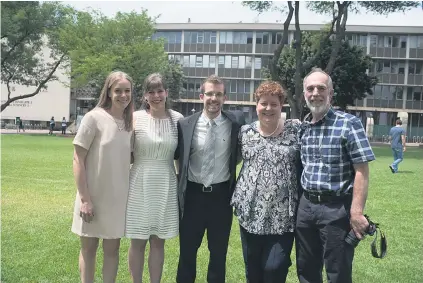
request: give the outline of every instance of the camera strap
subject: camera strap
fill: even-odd
[[[376,234],[374,240],[372,241],[371,248],[371,252],[373,257],[382,259],[383,258],[386,256],[387,248],[387,243],[386,238],[384,233],[378,226],[378,224],[374,224],[376,225]],[[379,229],[380,239],[380,254],[378,253],[376,243],[377,245],[378,235],[378,231]]]

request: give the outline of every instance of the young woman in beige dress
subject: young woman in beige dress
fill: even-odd
[[[134,112],[134,161],[130,174],[130,189],[128,199],[126,219],[126,236],[132,240],[129,251],[129,267],[133,281],[137,283],[142,282],[145,248],[148,241],[150,245],[148,264],[151,283],[160,283],[164,261],[164,246],[165,240],[178,236],[179,218],[177,192],[177,181],[174,163],[175,152],[178,142],[177,121],[183,117],[181,113],[166,108],[167,88],[160,74],[152,74],[145,79],[144,86],[144,109]]]
[[[128,196],[131,142],[131,137],[133,126],[133,100],[132,96],[133,86],[132,79],[126,74],[122,72],[112,72],[107,78],[101,92],[97,106],[83,117],[76,136],[73,142],[75,148],[73,162],[73,170],[77,188],[72,228],[72,232],[80,236],[81,248],[79,258],[79,266],[81,281],[86,283],[94,282],[96,255],[99,239],[103,239],[103,282],[115,282],[118,268],[120,239],[124,235],[126,206]]]

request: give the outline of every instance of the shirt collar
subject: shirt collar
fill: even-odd
[[[220,112],[218,116],[214,119],[213,119],[216,124],[216,126],[220,126],[224,121],[225,118],[224,117],[221,112]],[[208,124],[210,120],[203,112],[200,117],[204,123]]]
[[[334,115],[334,110],[332,106],[330,106],[328,110],[324,116],[318,121],[314,123],[311,123],[312,117],[312,113],[307,114],[304,119],[304,121],[310,124],[318,124],[322,123],[327,119],[329,119],[333,117]]]

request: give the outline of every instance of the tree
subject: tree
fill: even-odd
[[[54,35],[54,31],[60,28],[65,22],[71,18],[72,13],[72,9],[55,2],[9,2],[1,1],[1,82],[5,84],[8,90],[7,99],[1,106],[1,112],[14,101],[31,97],[36,95],[42,90],[47,88],[47,84],[52,81],[57,80],[55,73],[60,66],[68,59],[65,54],[58,48],[57,39]],[[11,96],[13,83],[35,88],[32,93]],[[50,50],[49,58],[43,58],[42,50],[47,46]]]
[[[350,105],[354,105],[354,100],[363,98],[368,94],[373,95],[372,89],[377,83],[377,77],[366,75],[366,70],[372,67],[373,62],[370,56],[366,55],[365,51],[361,47],[349,45],[348,41],[343,41],[340,47],[335,66],[331,74],[332,79],[334,86],[334,97],[333,104],[343,109]],[[309,32],[302,32],[302,54],[301,61],[305,62],[313,58],[309,69],[304,69],[300,75],[301,78],[305,77],[311,70],[312,66],[323,66],[327,64],[331,55],[333,42],[328,39],[318,57],[314,58],[316,46],[320,43],[321,33],[314,34]],[[295,93],[296,53],[298,47],[293,44],[284,48],[278,63],[278,77],[289,93]],[[271,79],[271,75],[269,69],[263,67],[263,73],[266,78]]]
[[[181,90],[184,76],[181,67],[168,60],[168,56],[164,49],[164,39],[151,40],[155,30],[155,20],[148,16],[145,10],[140,13],[133,12],[123,13],[118,12],[114,18],[108,18],[98,13],[79,12],[77,25],[65,30],[61,33],[64,44],[73,46],[70,55],[72,62],[72,70],[71,75],[73,80],[72,87],[82,87],[88,84],[96,89],[98,94],[108,73],[113,70],[120,70],[129,74],[134,80],[135,94],[140,97],[143,93],[142,86],[145,78],[150,74],[156,72],[162,73],[170,87],[171,97],[178,98]]]
[[[323,32],[320,38],[320,42],[314,51],[314,55],[303,62],[302,38],[303,34],[301,31],[299,23],[300,7],[299,2],[295,0],[294,7],[292,1],[287,2],[288,11],[286,19],[283,25],[283,36],[276,49],[268,67],[271,79],[280,82],[287,89],[289,88],[283,82],[280,76],[281,72],[279,63],[282,52],[288,41],[288,30],[294,15],[295,24],[294,41],[295,47],[295,53],[294,88],[287,93],[287,99],[291,109],[291,116],[294,118],[300,118],[304,103],[302,92],[302,79],[304,76],[304,70],[309,70],[315,61],[320,57],[323,50],[327,50],[325,47],[330,40],[332,49],[329,57],[327,61],[320,61],[321,65],[317,65],[330,75],[334,69],[342,45],[345,38],[345,30],[349,12],[358,13],[361,8],[368,12],[385,15],[394,12],[401,11],[405,11],[419,6],[419,2],[411,1],[382,1],[378,2],[366,1],[345,1],[327,2],[323,1],[313,2],[308,2],[307,7],[310,9],[319,13],[326,14],[330,13],[332,17],[328,30]],[[243,1],[242,4],[260,13],[273,9],[278,6],[272,1]],[[282,13],[287,10],[283,8],[278,8]]]

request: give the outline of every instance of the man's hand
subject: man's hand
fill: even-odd
[[[404,153],[406,151],[406,147],[404,145],[403,150]]]
[[[367,220],[364,216],[363,214],[357,213],[351,213],[350,218],[350,223],[351,227],[354,231],[357,238],[361,240],[362,239],[363,239],[369,226],[369,224]]]

